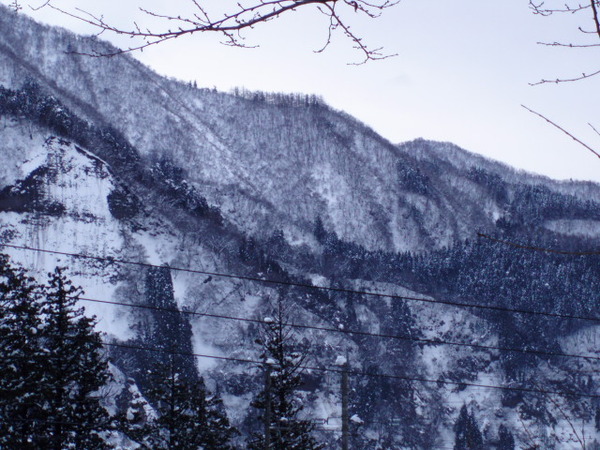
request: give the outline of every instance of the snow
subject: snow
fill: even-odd
[[[565,219],[556,220],[546,221],[543,226],[547,229],[556,232],[567,235],[576,236],[597,238],[600,234],[600,221],[589,220]]]
[[[275,229],[282,231],[287,242],[317,256],[320,248],[311,231],[317,217],[321,217],[327,230],[368,249],[414,251],[442,247],[458,239],[471,238],[474,230],[491,225],[504,213],[482,186],[465,178],[465,171],[477,165],[512,182],[544,185],[555,191],[576,193],[580,199],[598,198],[600,188],[592,184],[560,183],[512,171],[501,165],[474,156],[450,144],[436,143],[392,146],[351,119],[324,108],[316,115],[304,108],[265,109],[220,93],[203,93],[171,80],[164,80],[141,65],[120,57],[104,60],[80,58],[76,64],[60,49],[70,38],[65,34],[36,31],[30,26],[5,27],[1,42],[16,45],[29,39],[37,42],[39,51],[22,52],[30,65],[39,69],[39,79],[53,80],[58,93],[74,105],[83,104],[124,133],[145,159],[170,158],[185,171],[186,181],[212,204],[219,206],[228,223],[226,233],[269,237]],[[46,196],[67,206],[65,215],[56,217],[0,212],[3,229],[14,231],[13,244],[225,273],[249,270],[236,264],[234,240],[218,245],[220,237],[157,214],[149,204],[138,230],[112,217],[106,199],[117,183],[107,164],[93,155],[94,149],[77,150],[56,140],[45,145],[50,133],[24,121],[0,117],[0,188],[13,184],[44,164],[53,164],[61,169],[57,178],[44,186]],[[172,271],[176,304],[191,311],[263,319],[273,324],[268,298],[275,298],[275,290],[255,283],[214,278],[208,284],[204,275]],[[58,264],[69,266],[69,277],[86,288],[86,298],[132,302],[143,296],[143,270],[70,257],[14,250],[13,258],[41,276]],[[440,428],[446,444],[451,446],[453,435],[451,423],[463,403],[473,407],[482,427],[501,417],[524,441],[524,427],[535,429],[533,422],[523,423],[513,410],[502,407],[500,391],[471,387],[460,390],[448,385],[437,390],[423,382],[419,411],[426,411],[435,391],[449,414]],[[425,337],[496,346],[499,339],[483,320],[459,308],[407,303]],[[191,320],[194,353],[257,359],[257,346],[253,344],[257,325],[194,315]],[[472,375],[475,383],[503,385],[502,368],[497,364],[498,352],[426,344],[419,349],[418,363],[428,379],[439,379],[459,369],[468,356],[481,365]],[[252,396],[243,385],[235,395],[226,391],[236,378],[259,376],[255,366],[225,362],[210,358],[196,358],[208,385],[221,388],[225,404],[234,421],[242,421]],[[136,337],[135,318],[130,308],[81,301],[87,313],[99,317],[97,328],[116,340]],[[305,330],[297,334],[318,354],[318,360],[341,365],[348,363],[339,353],[347,348],[354,354],[359,354],[350,334]],[[330,424],[339,425],[339,374],[325,376],[320,389],[307,395],[307,409]],[[398,184],[398,166],[433,163],[442,173],[428,172],[435,189],[425,195],[413,192]],[[377,333],[392,299],[369,297],[355,302],[360,329]],[[559,341],[564,352],[597,355],[598,328],[590,327]],[[600,222],[560,219],[545,223],[547,229],[570,235],[599,237]],[[304,308],[301,301],[293,302],[293,321],[344,330],[343,324]],[[343,280],[349,288],[419,297],[423,295],[389,283]],[[554,407],[549,407],[557,422],[553,431],[563,448],[577,447],[569,424]],[[1,54],[0,79],[7,86],[18,86],[25,72]],[[539,379],[565,380],[570,373],[566,368],[539,365]],[[312,272],[308,279],[317,286],[329,286],[330,280],[322,274]],[[586,436],[596,436],[592,423],[582,426]],[[289,267],[290,272],[305,276],[302,268]],[[595,369],[586,363],[582,368],[591,372]],[[479,217],[483,221],[474,223],[469,217]],[[83,118],[89,113],[76,108]]]
[[[0,115],[0,154],[2,154],[2,163],[0,166],[0,186],[4,186],[14,184],[18,179],[22,179],[34,169],[38,167],[47,158],[47,153],[44,144],[47,135],[36,126],[28,124],[26,125],[17,120]]]
[[[226,356],[219,349],[203,339],[203,332],[199,329],[202,324],[198,321],[192,321],[192,329],[193,335],[192,340],[193,348],[193,352],[200,355],[219,356]],[[200,373],[207,371],[216,367],[220,363],[217,359],[206,357],[196,357],[196,363]]]
[[[325,277],[319,274],[308,274],[308,276],[312,285],[314,286],[329,287],[330,285],[329,280]]]
[[[21,166],[30,172],[42,165],[50,165],[61,169],[61,176],[45,185],[46,200],[56,201],[68,206],[67,214],[59,217],[48,217],[44,220],[31,219],[24,222],[21,214],[6,212],[1,214],[3,225],[18,231],[11,244],[68,253],[79,253],[88,255],[113,256],[123,244],[121,226],[111,215],[108,208],[106,197],[114,187],[109,172],[95,164],[95,160],[75,150],[74,146],[60,143],[56,140],[46,142],[36,153]],[[85,297],[94,300],[110,300],[117,286],[107,280],[111,273],[110,268],[89,259],[77,259],[79,269],[66,272],[76,285],[85,285]],[[88,315],[96,316],[98,320],[97,329],[111,336],[126,339],[132,336],[128,316],[121,307],[86,301],[81,301]],[[12,252],[14,261],[30,268],[42,278],[57,265],[73,267],[75,260],[68,256],[21,250]]]
[[[349,420],[354,423],[360,425],[364,424],[365,422],[356,414],[355,414],[351,416]]]
[[[334,363],[337,366],[343,366],[347,364],[347,358],[343,356],[339,355],[338,355]]]

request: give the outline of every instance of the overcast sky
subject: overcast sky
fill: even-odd
[[[600,76],[576,83],[528,86],[542,78],[568,77],[600,69],[599,49],[562,49],[537,45],[538,41],[581,41],[585,38],[577,30],[577,17],[567,16],[545,18],[531,14],[527,0],[504,2],[484,0],[405,0],[376,20],[356,20],[352,22],[354,31],[373,47],[383,46],[386,52],[399,56],[358,66],[346,64],[362,58],[341,35],[335,36],[332,45],[322,54],[313,53],[325,42],[327,21],[313,12],[297,12],[260,26],[246,33],[248,43],[261,46],[253,49],[230,48],[219,44],[219,38],[205,34],[187,37],[149,48],[135,56],[161,74],[227,91],[236,86],[265,91],[314,93],[321,96],[333,107],[350,113],[394,143],[419,137],[456,143],[466,149],[507,163],[513,166],[557,178],[600,180],[600,159],[519,105],[524,104],[542,113],[596,148],[600,148],[600,138],[588,125],[589,121],[599,129]],[[78,0],[53,0],[66,9],[78,6],[125,25],[132,17],[143,23],[144,18],[135,9],[136,4],[166,12],[177,6],[183,11],[190,0]],[[24,12],[41,21],[66,27],[83,34],[91,34],[93,29],[46,8],[36,12],[24,8]],[[214,6],[231,3],[227,0],[200,0]],[[101,36],[123,46],[130,43],[105,34]],[[13,0],[0,0],[8,5]]]

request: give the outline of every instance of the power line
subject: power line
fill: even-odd
[[[274,280],[263,278],[231,274],[219,272],[212,272],[173,266],[164,266],[136,261],[131,261],[110,257],[104,257],[36,248],[9,244],[0,244],[6,247],[21,250],[26,250],[85,259],[90,259],[112,263],[134,265],[151,268],[166,268],[175,271],[225,278],[279,285],[342,293],[363,295],[432,304],[440,304],[450,306],[521,314],[534,315],[556,318],[600,322],[600,317],[594,317],[539,311],[469,303],[446,300],[432,299],[369,291],[365,291],[316,285],[296,282]]]
[[[487,384],[430,379],[362,371],[350,370],[346,370],[348,375],[369,377],[376,378],[384,378],[435,384],[440,385],[449,385],[461,387],[471,387],[513,391],[549,395],[554,395],[584,398],[600,398],[599,394],[589,394],[570,392],[564,392],[530,388],[503,386]],[[85,340],[105,346],[133,350],[147,351],[157,353],[165,353],[170,355],[187,356],[225,361],[229,361],[256,365],[264,367],[265,362],[252,359],[203,354],[199,353],[176,351],[159,348],[120,343],[112,342],[101,342],[79,337],[59,336],[54,336],[64,340]],[[328,367],[304,366],[298,366],[298,369],[341,374],[344,373],[344,368],[339,369]]]
[[[523,311],[504,308],[459,303],[371,292],[309,285],[300,283],[284,282],[259,278],[173,267],[168,267],[172,270],[252,281],[332,291],[401,299],[406,300],[422,301],[430,303],[447,304],[454,306],[462,306],[496,310],[500,309],[509,312],[520,312],[530,314],[537,314],[586,320],[600,321],[600,319],[574,316],[570,316],[530,311]],[[369,372],[349,371],[350,375],[385,378],[464,387],[465,386],[535,393],[594,398],[600,398],[600,395],[562,392],[519,387],[513,387],[463,382],[457,382],[442,380],[434,380]],[[221,356],[192,353],[167,351],[162,349],[136,346],[125,344],[102,342],[101,345],[147,351],[162,352],[181,355],[262,365],[261,361]],[[8,244],[2,244],[8,247],[18,249],[35,251],[109,262],[159,268],[165,267],[147,263],[137,262],[72,253],[62,252]],[[338,369],[304,366],[300,369],[338,373],[342,373],[344,369]],[[583,358],[595,359],[595,357],[587,357],[583,355],[577,355]],[[247,321],[258,320],[254,319],[239,319]],[[185,311],[172,310],[184,313]]]
[[[379,338],[386,338],[417,342],[422,344],[431,345],[447,345],[451,346],[475,348],[483,350],[494,350],[555,357],[564,357],[591,360],[600,360],[598,356],[565,353],[531,349],[527,349],[498,346],[448,341],[440,339],[430,339],[381,333],[374,333],[356,330],[325,327],[292,323],[283,323],[284,326],[295,328],[364,336]],[[143,305],[121,302],[93,299],[85,297],[70,297],[82,301],[128,307],[152,310],[161,312],[178,313],[196,316],[206,317],[260,324],[265,324],[264,320],[190,311],[147,305]]]
[[[600,398],[600,395],[596,394],[573,393],[530,388],[502,386],[496,385],[476,383],[441,380],[433,380],[425,378],[421,378],[362,371],[348,370],[349,375],[379,378],[386,378],[399,380],[448,385],[463,387],[471,387],[513,391],[549,395],[555,395],[585,398]],[[226,361],[240,362],[260,366],[264,366],[266,362],[251,359],[212,355],[203,354],[191,352],[182,352],[150,347],[110,342],[101,342],[102,345],[112,347],[171,354],[181,356],[188,356]],[[299,369],[313,371],[327,372],[341,374],[345,371],[343,368],[338,369],[329,367],[298,366]],[[64,339],[75,339],[68,337],[64,337]]]

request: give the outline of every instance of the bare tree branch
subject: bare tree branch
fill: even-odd
[[[32,7],[34,6],[29,5],[30,9],[34,11],[37,11],[43,8],[49,4],[50,0],[46,0],[44,3],[37,7]]]
[[[23,8],[20,3],[19,0],[13,0],[8,6],[16,12],[18,12],[23,9]]]
[[[600,47],[600,43],[592,44],[575,44],[571,43],[549,42],[539,42],[541,41],[537,42],[538,45],[551,46],[565,47],[574,48],[583,48],[596,47]]]
[[[593,124],[589,123],[588,124],[597,135],[600,136],[600,132],[598,132],[598,131],[594,126]]]
[[[589,9],[591,5],[583,5],[579,4],[575,7],[571,6],[567,3],[565,3],[563,8],[546,8],[544,1],[537,3],[532,0],[530,0],[529,5],[530,9],[534,12],[534,14],[545,16],[549,16],[556,13],[569,13],[573,14]]]
[[[583,73],[579,76],[570,78],[558,78],[551,80],[543,79],[537,82],[533,83],[529,83],[530,86],[535,86],[543,84],[552,83],[560,83],[580,81],[589,78],[593,77],[600,74],[600,70],[590,73]]]
[[[563,128],[543,115],[531,109],[524,105],[520,105],[525,109],[543,119],[561,131],[591,152],[600,159],[600,154],[590,146],[585,143]]]
[[[537,3],[533,0],[529,0],[529,6],[535,15],[547,16],[563,13],[574,14],[583,13],[590,17],[594,25],[594,29],[590,31],[585,29],[581,26],[578,27],[578,31],[586,36],[592,35],[600,39],[600,20],[598,10],[600,6],[600,0],[586,0],[590,3],[585,4],[568,1],[562,7],[556,8],[546,7],[544,0]],[[589,73],[583,73],[579,76],[568,77],[564,78],[544,79],[534,83],[530,83],[532,86],[549,83],[560,83],[580,81],[600,74],[600,69]],[[577,43],[545,42],[537,42],[541,45],[574,48],[593,48],[600,47],[600,43],[596,42],[588,43]]]
[[[328,33],[324,45],[315,52],[323,52],[330,44],[334,33],[338,31],[347,38],[362,56],[361,64],[371,60],[384,59],[394,55],[381,53],[382,48],[372,48],[363,42],[362,37],[352,29],[348,22],[349,14],[360,15],[373,19],[378,18],[385,10],[398,4],[401,0],[242,0],[231,10],[225,10],[220,18],[212,18],[201,0],[188,0],[195,11],[186,15],[166,14],[142,8],[138,9],[150,19],[157,19],[162,25],[157,28],[142,26],[135,22],[128,28],[115,25],[102,16],[78,8],[73,11],[67,11],[55,5],[52,0],[47,0],[41,7],[47,7],[88,24],[99,30],[99,34],[105,32],[140,39],[142,43],[111,52],[92,52],[91,56],[112,56],[136,51],[187,35],[209,32],[220,34],[224,37],[224,44],[239,47],[249,47],[242,32],[258,25],[275,19],[287,13],[304,8],[314,7],[328,18]]]
[[[596,0],[590,0],[593,13],[593,19],[596,26],[596,33],[600,38],[600,24],[598,16],[598,11],[596,3]]]

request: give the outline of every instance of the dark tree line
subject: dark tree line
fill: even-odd
[[[264,103],[278,106],[301,107],[305,107],[318,106],[328,108],[321,97],[313,94],[298,94],[275,93],[259,91],[252,91],[242,88],[234,88],[232,94],[236,97],[259,103]]]
[[[110,417],[102,404],[101,389],[111,377],[99,333],[94,330],[95,321],[83,315],[83,310],[75,306],[81,290],[73,286],[60,268],[49,274],[47,284],[39,285],[22,270],[11,266],[6,255],[0,255],[0,353],[0,446],[7,448],[39,448],[60,449],[69,447],[94,449],[106,447],[102,435],[112,429]]]
[[[192,359],[178,355],[189,349],[181,342],[159,342],[160,357],[150,358],[141,381],[146,400],[139,395],[117,400],[121,407],[117,414],[111,416],[107,411],[106,385],[113,377],[100,333],[94,330],[96,319],[86,317],[82,308],[76,307],[82,290],[71,283],[61,267],[49,274],[47,283],[39,284],[22,269],[13,266],[6,255],[0,254],[0,447],[26,449],[96,449],[109,448],[110,436],[120,435],[143,448],[186,449],[197,448],[230,449],[235,430],[230,426],[220,399],[207,392]],[[191,333],[188,322],[181,320],[181,315],[175,315],[159,322],[171,335],[188,337],[188,347]],[[157,288],[154,292],[157,303],[169,303]],[[166,334],[154,328],[153,336],[158,342]],[[154,281],[161,281],[160,275],[149,276]],[[130,386],[136,382],[131,379],[126,383]],[[180,345],[175,352],[171,344]]]
[[[109,355],[104,346],[101,334],[94,330],[96,319],[86,317],[83,309],[76,306],[83,291],[71,283],[61,267],[49,274],[47,283],[39,284],[22,269],[13,266],[6,255],[0,256],[0,448],[97,449],[111,448],[111,439],[116,437],[140,448],[184,450],[196,448],[226,450],[234,448],[233,440],[238,433],[230,424],[219,396],[208,392],[192,355],[190,323],[174,302],[170,270],[166,267],[148,269],[145,285],[146,302],[151,308],[136,339]],[[266,420],[264,412],[268,400],[271,416],[271,449],[318,449],[323,447],[310,435],[315,425],[299,416],[303,408],[298,389],[302,383],[302,365],[305,356],[296,345],[280,308],[273,319],[266,320],[261,346],[263,359],[270,369],[272,389],[258,393],[249,413],[259,422]],[[109,367],[109,359],[129,376],[122,390],[112,401],[106,385],[115,378]],[[265,448],[265,434],[256,433],[248,443],[249,448]],[[115,401],[116,413],[108,414],[108,404]]]
[[[473,413],[464,403],[454,424],[455,439],[454,450],[483,450],[490,447],[491,442],[486,442]],[[515,450],[515,440],[511,431],[504,425],[500,425],[498,429],[497,438],[493,444],[493,448],[500,450]]]
[[[153,189],[160,197],[160,202],[174,207],[186,212],[192,216],[214,224],[219,227],[224,226],[224,219],[218,207],[209,204],[197,189],[186,181],[184,169],[176,166],[170,161],[165,159],[156,162],[146,170],[142,165],[138,150],[118,131],[109,125],[92,123],[82,118],[55,97],[47,92],[33,79],[26,79],[19,90],[11,89],[0,86],[0,114],[19,120],[25,119],[48,129],[60,139],[66,139],[86,149],[92,149],[95,154],[110,164],[112,170],[119,174],[129,184],[120,184],[108,197],[109,210],[114,217],[120,220],[128,220],[143,212],[143,207],[135,194],[135,186],[139,184]],[[8,186],[0,191],[0,210],[13,211],[38,211],[45,214],[60,215],[64,212],[64,206],[57,202],[45,203],[39,194],[49,168],[41,167],[28,176],[25,180],[19,180],[15,186]],[[104,164],[99,159],[97,164]]]

